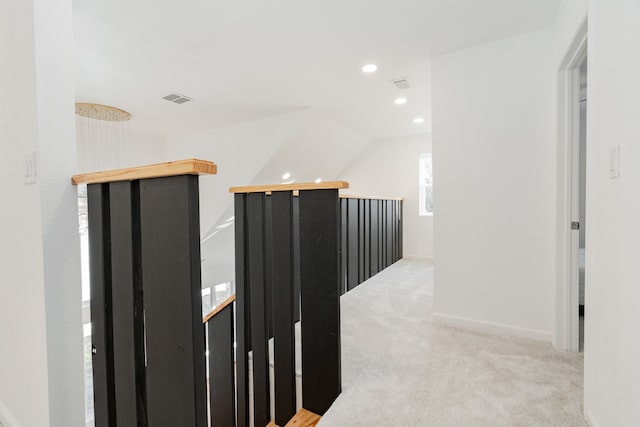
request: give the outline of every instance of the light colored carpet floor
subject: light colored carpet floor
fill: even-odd
[[[433,271],[430,263],[402,260],[342,297],[342,358],[343,392],[322,419],[319,427],[381,426],[494,427],[557,427],[585,426],[582,407],[582,384],[583,360],[581,354],[558,353],[548,344],[431,324],[433,305]]]

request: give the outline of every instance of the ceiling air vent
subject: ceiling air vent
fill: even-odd
[[[163,97],[165,100],[178,104],[182,104],[193,100],[192,98],[182,95],[175,93],[173,93]]]
[[[391,81],[395,86],[398,89],[407,89],[411,86],[410,85],[407,78],[405,76],[404,78],[400,78],[391,80]]]

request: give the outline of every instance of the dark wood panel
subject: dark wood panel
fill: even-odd
[[[293,261],[293,192],[273,192],[271,197],[273,245],[271,253],[273,293],[274,360],[275,396],[275,421],[277,425],[284,426],[295,415],[296,409],[295,363],[294,300]]]
[[[247,230],[246,249],[248,253],[248,284],[250,291],[250,302],[251,344],[253,367],[253,389],[254,425],[265,425],[269,423],[270,419],[268,353],[268,329],[266,303],[266,269],[265,260],[266,256],[265,235],[265,193],[249,193],[247,197]]]
[[[141,268],[139,193],[139,181],[130,182],[129,181],[109,183],[111,227],[111,259],[113,318],[113,331],[116,412],[117,425],[146,426],[146,396],[144,346],[144,317],[142,295]]]
[[[365,210],[364,206],[365,204],[365,200],[359,199],[358,202],[358,284],[362,283],[365,279],[365,261],[364,263],[365,255]]]
[[[294,238],[293,247],[293,262],[294,270],[293,268],[294,280],[294,317],[296,322],[300,321],[300,244],[299,235],[300,231],[299,214],[299,202],[298,197],[294,197],[293,204],[293,234]]]
[[[399,258],[402,259],[404,254],[403,247],[403,230],[404,216],[403,218],[404,203],[402,200],[399,204],[400,219],[399,236],[399,243],[400,251]]]
[[[337,190],[318,190],[316,191],[300,191],[301,294],[302,318],[302,325],[303,407],[322,416],[341,392],[341,372],[339,278],[340,210]]]
[[[378,257],[379,259],[379,220],[378,222],[379,214],[379,200],[371,200],[371,247],[370,251],[371,261],[371,274],[374,275],[379,272]]]
[[[364,250],[362,253],[364,260],[364,275],[363,279],[366,280],[371,276],[370,255],[371,241],[371,200],[365,199],[367,200],[363,200],[364,204],[364,225],[363,229],[364,237]]]
[[[114,371],[113,354],[112,306],[111,293],[111,257],[110,240],[109,189],[107,184],[89,184],[87,189],[88,197],[88,222],[90,231],[89,236],[90,272],[92,345],[93,355],[94,413],[96,427],[108,427],[116,424]]]
[[[237,427],[249,427],[249,405],[248,396],[249,392],[248,359],[250,331],[249,304],[249,293],[247,281],[246,236],[246,194],[234,194],[235,233],[236,306],[236,371]]]
[[[210,404],[210,422],[212,427],[235,427],[235,406],[234,363],[234,332],[233,328],[234,314],[233,304],[230,304],[210,319],[207,325],[209,348]]]
[[[207,426],[206,407],[204,329],[202,321],[198,189],[198,176],[177,176],[173,177],[140,180],[140,200],[143,289],[144,294],[147,367],[147,412],[149,426]]]
[[[359,238],[358,234],[359,230],[358,221],[359,221],[358,206],[358,199],[347,199],[348,207],[347,217],[348,215],[347,258],[347,266],[348,270],[347,279],[347,291],[354,289],[359,283],[359,256],[358,252],[359,248]]]
[[[265,304],[267,328],[267,335],[268,339],[273,338],[273,307],[272,276],[271,272],[272,266],[271,248],[273,247],[272,240],[273,236],[271,227],[272,223],[272,211],[271,206],[273,197],[266,197],[265,200],[265,293]]]
[[[348,259],[347,255],[348,253],[348,248],[347,244],[348,240],[348,199],[340,199],[341,215],[341,250],[340,283],[340,291],[343,295],[347,290]]]
[[[385,201],[386,207],[386,241],[385,239],[386,247],[386,267],[390,266],[393,262],[393,208],[392,201]]]

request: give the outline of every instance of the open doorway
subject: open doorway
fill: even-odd
[[[558,283],[556,297],[556,331],[554,344],[558,349],[577,352],[584,348],[584,314],[587,309],[584,297],[586,271],[585,258],[586,247],[585,242],[586,229],[585,206],[587,191],[586,170],[587,146],[586,142],[587,120],[587,95],[588,73],[587,48],[587,20],[585,16],[567,51],[559,69],[558,88],[559,99],[558,136],[558,202]]]
[[[578,293],[579,297],[578,306],[579,319],[578,348],[581,353],[584,348],[585,283],[585,258],[586,242],[585,238],[586,232],[586,163],[587,147],[586,143],[587,121],[587,88],[588,76],[587,57],[585,57],[579,67],[580,94],[579,105],[579,119],[578,158],[577,170],[573,174],[573,179],[578,181],[576,182],[577,189],[574,194],[577,198],[574,202],[577,208],[577,214],[573,216],[577,218],[578,236]]]

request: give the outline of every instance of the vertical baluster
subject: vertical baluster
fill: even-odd
[[[347,291],[354,289],[359,283],[358,279],[359,273],[359,238],[358,233],[359,229],[358,222],[359,218],[358,213],[358,199],[348,199],[348,228],[347,255],[348,259],[347,264],[348,268],[347,275]]]
[[[371,215],[370,219],[371,223],[370,227],[371,231],[371,246],[370,250],[371,262],[371,275],[375,275],[379,272],[378,261],[379,246],[378,215],[379,209],[378,200],[371,200],[371,204],[370,211]]]
[[[358,198],[358,266],[358,284],[361,284],[365,279],[365,217],[364,200]]]
[[[386,232],[387,234],[386,239],[386,267],[390,266],[393,262],[393,207],[391,199],[386,201]]]
[[[294,268],[293,272],[294,276],[294,318],[296,322],[300,322],[300,243],[299,236],[300,232],[299,211],[299,197],[293,197],[293,234],[295,237],[293,247],[293,264]]]
[[[246,209],[246,194],[234,194],[235,236],[236,302],[236,386],[237,412],[237,427],[249,427],[249,404],[248,399],[249,389],[248,366],[248,358],[250,334],[249,289],[247,279],[247,255],[246,230],[247,226]]]
[[[363,254],[364,262],[364,280],[370,279],[371,273],[370,260],[371,238],[371,219],[370,200],[366,199],[363,200],[364,210],[364,228],[363,226],[364,234],[364,250]]]
[[[267,339],[273,338],[273,293],[272,286],[272,258],[271,254],[273,246],[272,219],[272,196],[265,197],[265,303],[267,330]]]
[[[141,264],[139,194],[139,181],[109,183],[111,226],[111,239],[112,285],[114,344],[115,395],[117,411],[117,424],[122,426],[133,425],[141,427],[147,425],[146,414],[146,399],[144,337],[144,316],[142,298]]]
[[[212,427],[234,427],[236,418],[235,407],[234,362],[234,351],[233,347],[234,337],[233,325],[234,313],[233,302],[220,311],[208,321],[209,362],[210,390],[210,422]]]
[[[94,400],[94,414],[96,427],[108,427],[116,424],[115,390],[113,360],[113,342],[111,284],[111,263],[109,197],[109,191],[108,184],[89,184],[87,189],[88,201],[89,245],[90,258],[91,314],[93,361]]]
[[[275,395],[275,421],[277,425],[283,426],[294,416],[296,407],[295,362],[294,303],[293,256],[293,192],[273,192],[271,198],[271,206],[272,248],[271,252],[273,293],[274,361]]]
[[[303,407],[322,416],[341,392],[340,314],[339,289],[339,264],[340,210],[337,190],[316,190],[314,191],[300,191],[300,234],[301,256],[301,299],[302,311]]]
[[[145,300],[145,324],[147,352],[147,398],[148,424],[154,426],[206,426],[205,339],[202,321],[198,197],[198,177],[191,175],[140,180],[140,199],[143,291]]]
[[[340,289],[341,294],[343,294],[347,291],[348,259],[348,199],[343,198],[340,199],[341,213],[341,265],[340,274],[341,278]]]
[[[266,303],[266,274],[265,255],[266,251],[265,238],[265,193],[250,193],[247,197],[247,237],[246,242],[248,253],[248,283],[250,290],[250,298],[249,302],[250,310],[252,360],[253,372],[254,426],[266,425],[270,420],[269,381],[268,329]]]
[[[400,201],[399,204],[400,227],[399,230],[399,241],[400,251],[399,258],[402,259],[404,255],[403,248],[403,227],[404,219],[403,215],[404,201]]]

